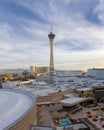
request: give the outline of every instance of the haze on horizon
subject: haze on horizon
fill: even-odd
[[[54,47],[54,53],[55,69],[72,70],[85,70],[89,68],[104,68],[104,0],[66,0],[62,1],[58,0],[24,0],[10,0],[12,1],[4,0],[0,0],[0,58],[0,69],[7,68],[29,68],[30,65],[38,65],[43,66],[41,65],[47,66],[49,65],[50,51],[50,46],[49,42],[48,35],[50,31],[51,25],[56,36],[54,42],[55,42]]]

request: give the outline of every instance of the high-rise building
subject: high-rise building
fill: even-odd
[[[54,73],[54,60],[53,51],[53,47],[55,35],[52,31],[52,28],[51,31],[49,35],[48,35],[50,42],[50,73]]]
[[[30,72],[33,73],[39,74],[42,73],[48,73],[49,71],[49,67],[45,66],[30,66]]]
[[[36,73],[37,71],[37,67],[35,66],[30,66],[30,72],[32,73]]]
[[[38,73],[48,73],[49,71],[49,67],[41,66],[43,67],[38,67]]]

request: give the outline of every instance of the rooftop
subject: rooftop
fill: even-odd
[[[65,105],[71,106],[77,103],[79,103],[83,101],[87,100],[87,98],[83,98],[75,97],[71,97],[73,98],[69,98],[59,101]]]
[[[1,100],[0,101],[0,129],[7,129],[14,125],[14,123],[18,122],[18,121],[30,111],[33,106],[35,102],[33,97],[30,93],[23,91],[19,90],[3,89],[1,90],[0,91],[0,99],[3,99]]]

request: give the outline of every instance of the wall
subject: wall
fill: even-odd
[[[37,103],[44,102],[50,102],[51,101],[56,102],[62,99],[64,95],[74,92],[74,90],[69,89],[71,90],[61,91],[63,92],[58,92],[51,94],[47,96],[41,97],[37,97],[36,100]]]
[[[34,106],[28,114],[19,121],[13,126],[8,130],[29,130],[30,129],[30,125],[33,125],[36,119],[36,106]]]

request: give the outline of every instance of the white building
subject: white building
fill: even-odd
[[[104,79],[104,69],[92,68],[94,69],[88,69],[87,73],[88,75],[93,77],[97,79],[102,79],[100,80]]]
[[[33,79],[26,81],[21,81],[23,82],[19,81],[13,81],[15,82],[8,81],[4,83],[2,83],[2,87],[3,89],[7,89],[16,88],[21,85],[25,85],[29,84],[34,83],[35,80],[31,80]]]
[[[58,76],[70,76],[68,77],[75,76],[81,76],[82,75],[82,71],[81,70],[77,70],[73,71],[75,70],[72,71],[68,70],[70,71],[66,70],[57,70],[56,73]]]

